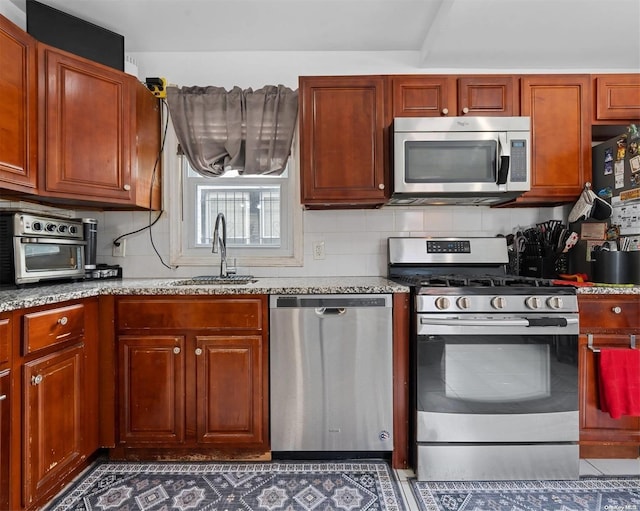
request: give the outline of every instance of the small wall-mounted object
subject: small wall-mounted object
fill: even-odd
[[[157,78],[152,77],[152,78],[145,78],[145,84],[150,91],[158,98],[166,98],[166,90],[167,82],[165,78]]]

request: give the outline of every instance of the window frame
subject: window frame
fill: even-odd
[[[288,239],[281,248],[275,249],[271,247],[229,247],[227,251],[227,259],[230,265],[235,264],[240,267],[270,267],[303,266],[303,214],[299,199],[299,143],[296,129],[289,163],[288,176],[281,190],[281,204],[285,203],[282,215],[281,232],[283,240]],[[190,229],[185,223],[197,220],[190,216],[189,205],[185,203],[189,197],[184,180],[182,162],[183,156],[177,154],[178,143],[173,127],[169,126],[167,132],[166,149],[163,161],[164,174],[163,185],[165,200],[169,213],[169,260],[171,266],[203,266],[210,267],[218,262],[219,255],[211,254],[211,247],[206,246],[190,248],[185,235]],[[195,215],[195,206],[192,210]]]

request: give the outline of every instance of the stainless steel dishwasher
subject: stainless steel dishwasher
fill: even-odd
[[[270,329],[271,451],[338,451],[349,452],[372,451],[393,451],[392,356],[392,296],[385,294],[348,294],[344,295],[283,295],[270,297]]]

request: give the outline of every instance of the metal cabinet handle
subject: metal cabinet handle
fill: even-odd
[[[181,351],[180,347],[177,347],[177,346],[173,348],[173,353],[175,354],[179,354]]]
[[[442,114],[444,115],[448,115],[449,111],[448,108],[443,108],[442,110]]]
[[[66,316],[62,316],[64,317],[59,318],[57,322],[59,324],[63,326],[67,324],[68,322],[68,318]]]
[[[199,356],[202,355],[203,351],[201,347],[200,349],[199,347],[195,349],[195,355]]]
[[[124,190],[126,191],[130,191],[131,189],[131,185],[127,184],[126,183],[123,187]]]
[[[621,307],[617,306],[612,308],[612,312],[615,314],[620,314],[622,311]]]
[[[6,394],[2,394],[1,396],[0,394],[0,401],[6,400],[7,399],[7,395]]]
[[[381,182],[378,186],[378,187],[380,190],[384,190],[385,189],[385,185],[382,183]]]
[[[462,110],[462,113],[465,114],[469,113],[469,109],[468,107],[464,107]]]
[[[43,380],[43,376],[41,375],[33,375],[31,379],[31,384],[34,385],[39,385]]]

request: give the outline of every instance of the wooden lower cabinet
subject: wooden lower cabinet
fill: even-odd
[[[10,471],[10,447],[11,443],[10,426],[11,386],[11,375],[9,370],[0,372],[0,509],[10,509],[9,505]]]
[[[636,295],[579,295],[579,301],[581,334],[579,341],[580,415],[580,452],[582,458],[640,458],[640,417],[624,416],[614,420],[608,413],[600,410],[598,385],[599,379],[599,357],[598,350],[610,348],[619,349],[629,349],[632,335],[640,336],[640,302]]]
[[[268,421],[268,383],[267,296],[238,298],[239,297],[197,298],[134,297],[118,299],[116,307],[118,395],[119,429],[116,448],[111,451],[112,458],[169,457],[172,449],[175,457],[207,456],[211,458],[266,457],[269,450]],[[140,330],[143,324],[154,325],[146,331]]]
[[[176,444],[184,442],[185,376],[185,338],[180,336],[153,336],[121,336],[118,340],[119,381],[118,381],[120,408],[120,443],[131,444],[159,443],[166,444]]]
[[[26,363],[23,370],[24,408],[24,472],[23,499],[25,506],[29,506],[39,494],[44,493],[71,472],[81,460],[84,447],[83,440],[84,410],[83,379],[84,344],[76,345]]]
[[[234,336],[218,335],[216,336],[196,336],[196,383],[197,441],[203,443],[221,445],[231,444],[241,446],[245,444],[261,445],[267,443],[267,431],[261,419],[264,415],[261,406],[268,400],[268,396],[263,394],[263,387],[265,362],[262,351],[262,337],[257,335],[251,336]]]

